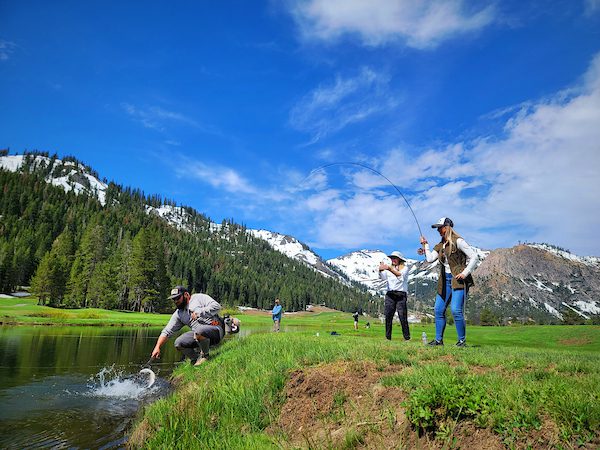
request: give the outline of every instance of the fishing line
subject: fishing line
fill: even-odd
[[[316,172],[327,168],[332,166],[341,165],[352,165],[361,167],[370,171],[382,177],[395,189],[405,202],[409,209],[418,228],[420,236],[423,236],[422,230],[415,214],[410,204],[407,199],[397,186],[388,178],[380,172],[364,164],[356,162],[336,162],[323,165],[312,170],[299,184],[300,185],[302,184]]]

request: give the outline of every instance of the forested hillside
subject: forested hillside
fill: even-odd
[[[368,311],[376,308],[370,295],[326,277],[272,249],[267,243],[248,234],[244,227],[228,221],[216,230],[208,218],[189,208],[185,208],[185,226],[178,229],[161,218],[147,212],[147,205],[157,207],[174,202],[145,194],[141,191],[109,183],[102,204],[95,195],[69,192],[44,180],[48,174],[60,175],[66,160],[80,164],[72,157],[56,163],[55,155],[44,166],[26,165],[17,174],[0,168],[0,292],[10,292],[18,286],[29,285],[43,304],[75,308],[88,307],[142,311],[171,311],[173,306],[165,299],[172,284],[183,284],[198,292],[205,292],[219,300],[225,306],[243,305],[269,309],[275,297],[280,296],[287,311],[303,309],[306,305],[323,303],[334,308],[348,311],[361,307]],[[38,155],[33,153],[28,159],[32,160]]]

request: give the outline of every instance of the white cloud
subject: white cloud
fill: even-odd
[[[372,0],[367,2],[363,0],[309,0],[292,4],[292,13],[305,37],[327,41],[334,40],[345,34],[357,34],[364,44],[374,46],[380,45],[393,41],[402,41],[408,46],[416,48],[434,47],[441,42],[454,36],[481,29],[489,25],[494,21],[495,10],[491,3],[476,10],[469,8],[470,3],[462,0]]]
[[[125,102],[121,104],[122,109],[134,120],[140,123],[146,128],[155,129],[159,131],[164,131],[167,123],[172,122],[178,123],[194,127],[199,127],[199,124],[194,120],[180,113],[166,110],[158,106],[145,107],[141,108]]]
[[[8,60],[10,56],[14,51],[16,47],[17,47],[15,43],[8,41],[4,40],[0,40],[0,61],[4,61]]]
[[[476,245],[491,248],[514,245],[518,241],[544,241],[562,246],[584,255],[600,255],[600,244],[592,230],[600,221],[600,54],[595,57],[578,85],[557,93],[553,97],[528,103],[507,118],[502,136],[481,138],[423,150],[415,156],[401,148],[395,148],[373,165],[397,185],[410,202],[426,234],[432,233],[429,225],[442,216],[452,217],[461,233]],[[331,189],[306,199],[305,207],[313,211],[319,224],[312,245],[318,248],[346,248],[366,246],[373,242],[380,246],[409,236],[416,244],[414,223],[409,211],[386,181],[366,170],[341,172],[354,187],[352,193]]]
[[[326,136],[341,130],[351,124],[361,122],[374,115],[393,108],[397,101],[390,93],[388,87],[389,79],[367,67],[363,67],[357,76],[349,78],[343,78],[338,76],[333,84],[318,87],[305,96],[290,112],[290,124],[296,129],[313,133],[313,143]]]
[[[227,192],[249,194],[256,194],[257,190],[251,185],[252,184],[236,171],[230,168],[214,165],[210,165],[200,162],[187,160],[178,171],[179,175],[184,178],[189,177],[197,179],[214,187],[226,190]]]

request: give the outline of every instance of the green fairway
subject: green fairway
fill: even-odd
[[[108,326],[113,325],[129,325],[134,326],[147,325],[158,326],[163,325],[168,321],[169,315],[140,313],[117,311],[92,308],[82,309],[60,309],[37,305],[37,298],[26,297],[28,298],[0,298],[0,322],[4,324],[19,324],[34,325],[39,324]]]

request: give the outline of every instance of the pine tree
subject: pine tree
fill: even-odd
[[[107,237],[105,229],[103,225],[91,223],[86,229],[83,235],[71,269],[68,285],[68,293],[66,297],[66,304],[70,307],[88,307],[88,291],[90,283],[95,270],[105,258]]]
[[[59,306],[62,302],[66,289],[67,278],[70,270],[73,253],[73,237],[69,230],[65,230],[54,242],[50,251],[44,255],[31,282],[31,289],[39,298],[39,304],[44,305],[48,303],[49,306]]]

